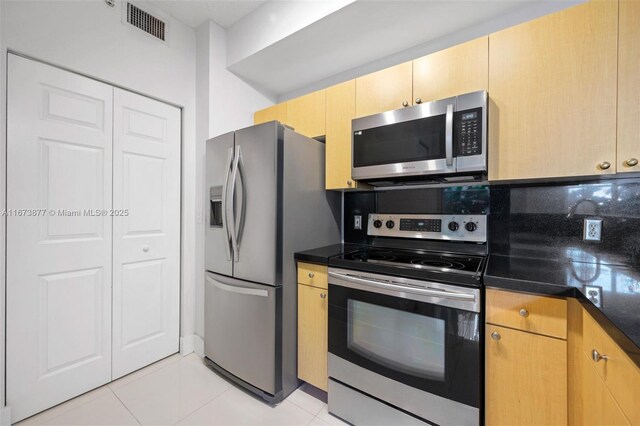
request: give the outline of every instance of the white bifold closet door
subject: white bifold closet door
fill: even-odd
[[[179,208],[180,116],[179,109],[52,66],[9,54],[8,58],[7,119],[7,352],[6,356],[7,398],[15,422],[85,392],[179,350]]]
[[[82,215],[84,209],[112,209],[112,132],[113,88],[105,84],[14,55],[8,55],[7,184],[7,209],[39,209],[36,216],[8,215],[7,220],[7,356],[6,360],[7,402],[11,408],[13,421],[23,418],[108,382],[111,378],[112,217]]]
[[[115,215],[113,219],[113,380],[179,350],[179,333],[180,185],[180,110],[174,107],[130,92],[114,88],[113,205],[116,214],[127,212],[129,215]]]

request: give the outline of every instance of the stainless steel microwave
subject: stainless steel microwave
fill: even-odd
[[[487,174],[487,94],[484,90],[466,94],[356,119],[352,120],[352,177],[357,180],[371,181],[418,180],[424,178],[439,176],[447,177],[476,176]]]

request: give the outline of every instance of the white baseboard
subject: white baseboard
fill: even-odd
[[[184,356],[195,352],[199,357],[204,358],[204,343],[203,339],[199,336],[194,334],[189,336],[181,337],[180,340],[180,355]]]
[[[7,426],[11,425],[11,408],[8,406],[3,406],[5,407],[0,407],[0,426]]]
[[[194,347],[194,351],[200,358],[204,358],[204,339],[197,335],[195,335]]]
[[[194,341],[195,335],[192,335],[188,336],[180,337],[180,355],[185,356],[193,352],[194,352]]]

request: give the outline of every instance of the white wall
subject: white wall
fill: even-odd
[[[0,1],[0,36],[2,60],[0,75],[0,105],[1,124],[0,155],[4,156],[6,148],[6,114],[4,110],[6,99],[6,49],[22,53],[182,107],[183,111],[182,181],[182,303],[181,336],[192,336],[195,328],[195,232],[196,189],[195,114],[195,34],[192,29],[165,15],[168,25],[168,40],[165,45],[135,28],[121,23],[121,0],[116,0],[115,8],[110,8],[102,1]],[[5,158],[0,158],[3,170],[0,174],[0,200],[5,201]],[[0,275],[0,294],[4,295],[4,269]],[[0,353],[4,355],[4,336],[0,337]],[[4,228],[0,247],[4,248]],[[4,301],[0,299],[0,306],[4,307]]]
[[[205,153],[206,140],[212,137],[252,125],[255,111],[274,104],[275,99],[261,93],[226,69],[227,45],[226,30],[209,20],[196,28],[196,103],[197,107],[196,158],[197,194],[202,194],[198,207],[203,213],[204,220],[198,224],[196,243],[196,334],[202,339],[204,330],[204,233],[208,211],[207,192],[204,179]]]
[[[348,5],[356,0],[293,1],[289,0],[282,0],[278,1],[268,1],[230,27],[228,31],[228,40],[227,65],[232,65],[281,40]]]

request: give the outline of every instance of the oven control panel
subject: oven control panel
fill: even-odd
[[[441,240],[473,242],[486,242],[487,228],[486,215],[424,215],[402,214],[369,214],[367,233],[371,236]]]

